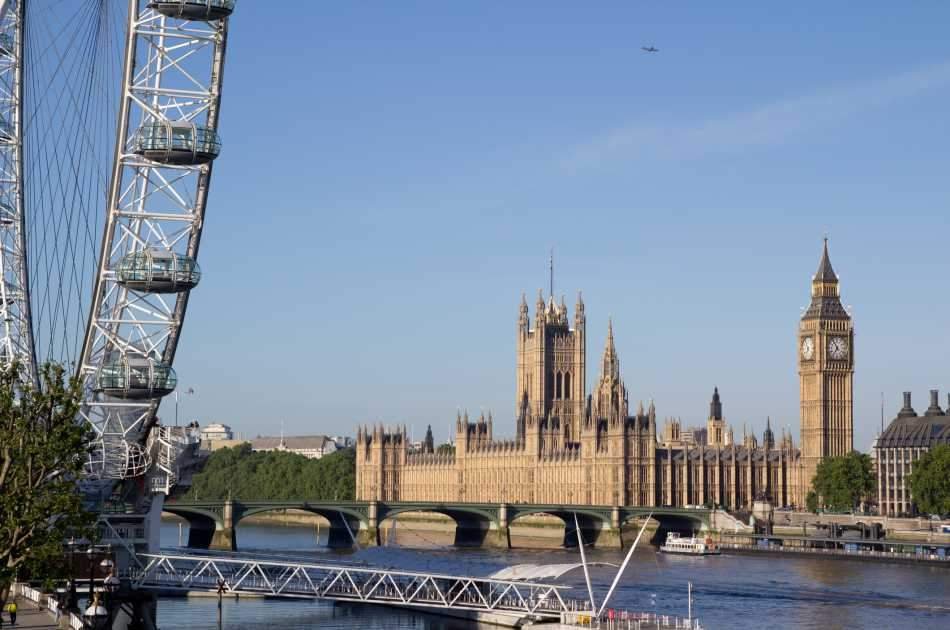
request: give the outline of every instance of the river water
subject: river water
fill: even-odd
[[[697,558],[666,556],[646,546],[637,550],[611,603],[618,608],[653,611],[663,614],[687,615],[687,581],[693,581],[694,613],[708,629],[748,628],[874,629],[950,628],[950,568],[874,563],[847,560],[732,556]],[[389,546],[344,553],[326,551],[312,526],[239,525],[236,538],[241,551],[285,555],[297,561],[343,559],[408,569],[482,576],[512,564],[578,562],[577,550],[509,550],[452,549],[433,537],[412,540],[413,547]],[[471,623],[369,606],[337,605],[314,601],[247,599],[224,601],[224,627],[230,630],[297,629],[320,628],[330,630],[370,629],[461,630],[494,628]],[[217,628],[215,598],[168,598],[159,601],[158,624],[162,630]],[[596,596],[603,597],[617,569],[595,566],[591,571]],[[162,523],[162,546],[174,549],[179,543],[179,529],[176,523]],[[579,600],[586,597],[583,575],[579,570],[561,579],[576,588],[571,595]],[[595,550],[589,553],[588,561],[621,563],[623,552]]]

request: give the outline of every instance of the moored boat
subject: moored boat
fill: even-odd
[[[665,544],[660,547],[660,552],[688,555],[719,555],[720,551],[719,546],[709,537],[682,537],[678,534],[674,532],[669,532]]]

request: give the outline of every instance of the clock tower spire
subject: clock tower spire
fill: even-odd
[[[826,237],[820,262],[811,284],[811,301],[800,322],[798,337],[800,392],[801,457],[803,466],[802,499],[808,491],[819,462],[826,457],[844,455],[853,450],[853,405],[854,335],[852,319],[841,303],[838,277],[831,265]]]

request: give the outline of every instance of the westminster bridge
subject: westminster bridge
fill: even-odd
[[[577,546],[577,533],[574,524],[575,515],[585,542],[601,547],[623,547],[622,528],[628,521],[649,516],[658,521],[661,530],[687,532],[712,528],[717,511],[701,508],[631,506],[608,506],[502,503],[342,501],[318,502],[301,500],[253,501],[235,499],[220,501],[174,501],[164,503],[164,511],[187,520],[189,524],[188,547],[237,551],[236,527],[241,520],[252,515],[288,510],[298,510],[319,515],[330,522],[328,545],[335,548],[345,548],[353,546],[374,546],[379,544],[379,527],[384,520],[409,512],[425,512],[442,514],[452,519],[456,526],[454,543],[458,546],[490,546],[502,548],[510,548],[510,525],[523,516],[542,514],[557,517],[565,523],[564,546]]]

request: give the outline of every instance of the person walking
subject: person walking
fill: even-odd
[[[14,601],[11,602],[8,607],[8,611],[10,616],[10,625],[12,626],[16,624],[17,606],[15,598],[14,597]]]

